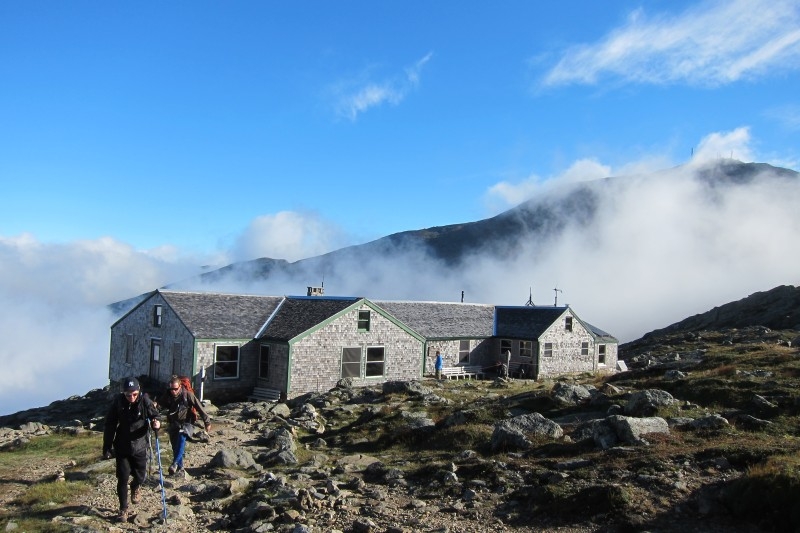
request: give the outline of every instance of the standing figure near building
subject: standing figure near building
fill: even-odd
[[[435,370],[435,375],[437,380],[442,380],[443,358],[441,354],[439,350],[436,351]]]
[[[167,409],[167,420],[169,424],[169,434],[173,455],[173,460],[168,472],[172,475],[183,469],[186,441],[193,436],[195,429],[194,424],[198,416],[202,419],[206,432],[210,433],[211,429],[210,418],[193,392],[182,385],[181,378],[172,375],[167,390],[157,400],[157,407]]]
[[[140,487],[145,480],[148,424],[156,431],[160,428],[157,409],[146,394],[141,394],[140,385],[136,378],[130,377],[123,380],[123,392],[115,397],[106,417],[103,439],[103,459],[109,459],[114,455],[116,459],[117,493],[120,503],[118,520],[126,523],[128,519],[128,481],[132,474],[133,479],[130,484],[130,500],[134,505],[140,501]]]

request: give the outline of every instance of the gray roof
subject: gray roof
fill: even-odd
[[[590,331],[594,335],[597,340],[608,342],[618,342],[614,336],[607,332],[591,324],[581,320],[581,321]]]
[[[483,304],[469,304],[450,302],[372,301],[374,303],[414,331],[428,339],[469,338],[487,338],[492,336],[494,313],[494,306]]]
[[[566,307],[532,307],[528,306],[510,307],[501,307],[496,308],[496,336],[501,337],[528,339],[537,339],[566,311]]]
[[[240,295],[230,294],[181,292],[160,290],[158,291],[195,338],[224,339],[252,339],[284,298],[272,296]]]
[[[350,297],[326,297],[322,296],[298,297],[286,297],[275,314],[269,321],[259,338],[287,341],[316,326],[358,302],[362,298]]]

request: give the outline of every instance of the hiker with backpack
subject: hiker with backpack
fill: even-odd
[[[130,502],[136,505],[140,500],[140,487],[145,480],[147,464],[147,436],[149,427],[156,431],[160,428],[159,414],[153,403],[147,395],[141,393],[140,384],[136,378],[130,377],[123,380],[123,392],[114,398],[105,420],[103,440],[103,459],[110,459],[113,455],[116,459],[117,493],[120,505],[118,520],[125,523],[128,519],[128,481],[132,474],[133,479],[130,483]]]
[[[195,429],[194,424],[198,417],[202,419],[206,432],[211,433],[211,420],[191,388],[191,384],[188,378],[183,378],[173,375],[168,384],[168,389],[157,399],[157,407],[166,409],[169,426],[169,435],[173,453],[173,461],[168,470],[170,475],[182,470],[185,451],[186,441],[193,436]]]

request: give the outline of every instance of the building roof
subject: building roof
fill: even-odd
[[[158,291],[195,338],[222,339],[253,339],[262,326],[275,310],[284,297],[211,293],[184,292],[160,290]]]
[[[541,306],[522,306],[506,307],[496,306],[495,311],[495,335],[501,337],[531,339],[537,339],[566,311],[567,307]]]
[[[494,315],[494,306],[483,304],[469,304],[450,302],[372,301],[375,304],[417,333],[428,339],[471,338],[488,338],[492,336]]]
[[[277,340],[288,341],[339,313],[362,299],[354,297],[329,297],[319,296],[303,297],[297,296],[295,297],[286,297],[280,306],[276,309],[274,314],[266,323],[258,338],[263,339],[267,338]]]

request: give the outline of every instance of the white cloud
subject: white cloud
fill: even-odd
[[[323,254],[343,245],[343,238],[335,225],[312,214],[283,211],[278,213],[260,216],[254,219],[237,239],[233,253],[236,260],[245,260],[266,257],[291,261]]]
[[[729,132],[717,132],[710,134],[702,139],[693,154],[692,163],[702,163],[722,158],[730,158],[742,161],[753,161],[753,154],[750,147],[751,139],[749,128],[745,127],[741,127]]]
[[[601,164],[593,159],[582,159],[575,162],[565,171],[559,175],[547,178],[543,178],[534,174],[519,183],[511,183],[507,181],[503,181],[490,187],[486,195],[487,203],[494,206],[494,210],[506,209],[510,206],[516,205],[538,194],[567,183],[600,179],[611,175],[611,168]]]
[[[373,108],[387,103],[393,105],[397,105],[404,100],[409,93],[418,87],[422,69],[432,56],[431,52],[409,67],[405,68],[403,76],[396,76],[377,82],[366,80],[353,81],[342,83],[335,91],[338,95],[337,110],[339,114],[351,120],[356,120],[359,115]]]
[[[658,15],[648,17],[642,9],[633,12],[624,26],[613,31],[598,43],[578,45],[566,50],[559,62],[543,77],[543,86],[553,86],[572,84],[596,84],[605,79],[627,82],[657,84],[684,83],[709,86],[725,84],[738,80],[800,68],[800,4],[793,0],[735,0],[731,1],[705,1],[676,16]]]
[[[0,336],[8,341],[0,345],[0,363],[4,364],[0,377],[0,414],[42,405],[107,385],[109,333],[113,317],[106,305],[141,294],[196,272],[193,261],[163,247],[154,252],[142,251],[108,237],[67,243],[43,243],[30,234],[9,237],[0,236],[0,328]]]

